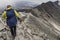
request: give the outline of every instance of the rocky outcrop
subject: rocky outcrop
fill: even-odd
[[[21,25],[19,26],[22,26],[17,29],[20,31],[17,31],[18,35],[17,33],[18,37],[17,35],[16,40],[58,40],[59,38],[59,34],[55,31],[56,29],[52,26],[54,25],[50,24],[51,23],[44,20],[45,19],[38,18],[34,16],[31,14],[29,14],[27,18],[26,18],[24,22],[23,21]],[[20,32],[20,33],[19,34],[19,32]],[[19,37],[19,35],[20,35],[20,36]]]
[[[1,28],[0,35],[0,40],[55,40],[60,40],[60,6],[59,6],[57,1],[55,2],[50,2],[44,3],[32,9],[30,13],[20,12],[18,13],[21,13],[20,17],[22,17],[23,16],[23,21],[20,23],[18,20],[17,27],[17,37],[16,35],[15,39],[13,39],[13,38],[10,32],[9,28],[5,27],[4,26],[0,21],[0,23],[2,30]],[[3,26],[3,27],[2,28],[2,26]],[[21,16],[21,15],[22,15],[22,16]]]

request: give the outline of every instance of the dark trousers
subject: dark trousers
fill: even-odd
[[[12,26],[11,28],[10,26],[10,30],[13,37],[17,36],[16,35],[16,26]]]

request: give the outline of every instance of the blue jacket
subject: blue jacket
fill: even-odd
[[[18,12],[13,9],[10,9],[5,11],[4,12],[2,15],[2,17],[5,17],[3,18],[7,17],[6,20],[6,22],[9,27],[16,26],[17,22],[17,18],[15,18],[19,16]]]
[[[6,20],[7,24],[9,27],[16,26],[17,22],[17,18],[16,17],[13,9],[9,9],[11,10],[7,10],[6,13],[7,19]]]

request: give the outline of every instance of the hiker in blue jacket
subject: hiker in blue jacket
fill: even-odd
[[[2,18],[6,18],[6,22],[9,27],[11,31],[11,33],[13,36],[14,38],[16,35],[16,30],[17,18],[19,18],[19,15],[17,11],[11,8],[13,7],[10,5],[8,5],[7,7],[7,11],[6,9],[2,14]]]

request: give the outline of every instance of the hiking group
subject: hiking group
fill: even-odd
[[[13,9],[11,5],[8,5],[6,10],[4,10],[4,12],[2,14],[2,18],[6,19],[6,23],[9,27],[12,35],[15,39],[16,36],[16,31],[17,19],[19,20],[20,18],[19,17],[19,13],[14,9]]]

